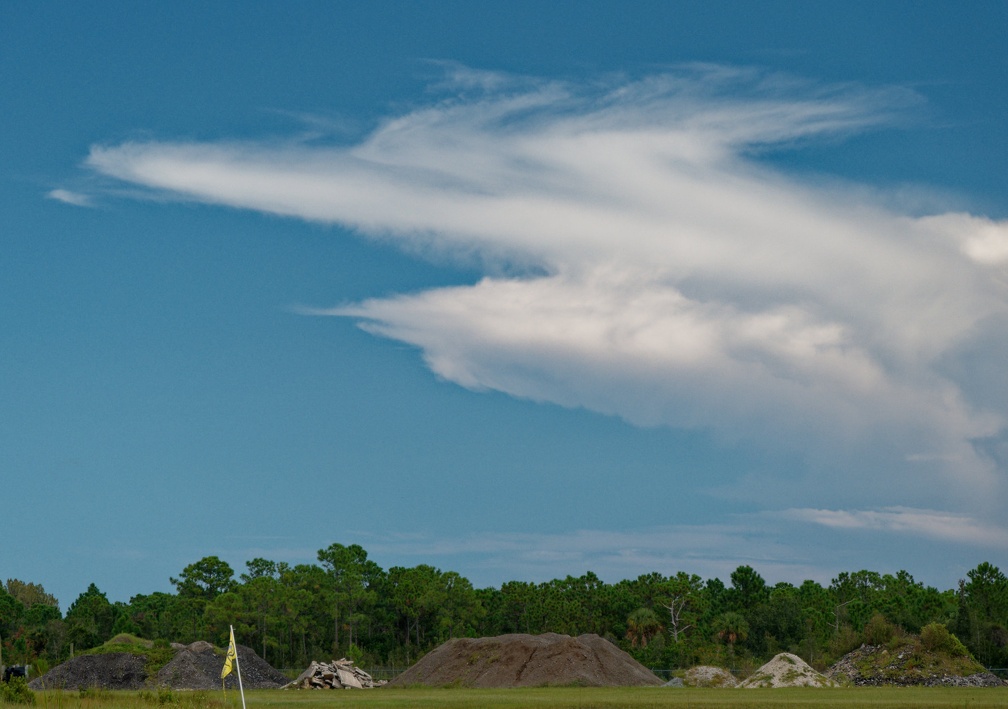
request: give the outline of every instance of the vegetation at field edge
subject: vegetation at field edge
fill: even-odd
[[[455,688],[430,688],[312,691],[246,691],[247,709],[463,709],[476,708],[499,709],[646,709],[672,707],[740,707],[744,709],[805,708],[949,709],[967,707],[971,709],[1001,709],[1008,705],[1008,689],[952,688],[851,688],[834,689],[798,688],[765,690],[667,688],[570,688],[479,690]],[[241,701],[237,693],[229,691],[226,698],[220,692],[131,692],[87,691],[77,692],[38,692],[37,708],[52,709],[240,709]]]
[[[246,561],[247,571],[237,577],[229,564],[213,555],[191,564],[170,580],[177,592],[134,595],[128,603],[112,602],[92,583],[62,614],[56,599],[38,584],[9,579],[0,590],[0,642],[5,663],[30,665],[30,678],[89,649],[139,651],[147,657],[149,674],[170,658],[169,644],[202,640],[225,647],[232,625],[238,642],[254,648],[268,664],[297,674],[312,661],[345,657],[382,679],[408,667],[449,638],[494,636],[511,633],[598,634],[665,678],[669,671],[700,665],[724,666],[743,678],[781,651],[795,654],[821,672],[861,645],[886,644],[892,631],[917,636],[926,626],[942,629],[942,639],[955,639],[983,667],[1008,668],[1008,576],[987,561],[968,571],[956,589],[939,590],[916,581],[907,571],[883,574],[866,570],[840,573],[828,586],[814,581],[768,584],[752,566],[739,566],[727,582],[678,571],[671,575],[655,572],[609,584],[591,572],[540,583],[509,581],[496,588],[477,589],[462,575],[427,565],[382,569],[361,546],[334,543],[318,551],[318,563],[295,565],[259,558]]]

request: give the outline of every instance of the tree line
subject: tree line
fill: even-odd
[[[649,667],[673,668],[704,664],[752,668],[782,650],[794,653],[822,668],[863,643],[876,644],[894,632],[917,633],[930,622],[944,624],[986,667],[1008,667],[1008,578],[988,561],[969,571],[955,589],[941,591],[918,582],[905,570],[894,575],[863,571],[841,573],[826,587],[815,581],[769,585],[756,570],[744,564],[731,573],[729,583],[682,572],[667,576],[657,572],[614,583],[603,582],[592,572],[541,583],[509,581],[496,588],[476,588],[462,575],[427,565],[381,569],[360,545],[333,544],[318,551],[316,564],[291,565],[260,558],[250,560],[240,575],[215,555],[188,565],[171,582],[176,592],[133,595],[129,603],[111,602],[92,582],[62,614],[56,599],[39,584],[10,579],[0,589],[0,633],[4,663],[51,666],[124,632],[160,643],[207,640],[221,646],[227,643],[229,625],[234,625],[238,642],[251,646],[275,668],[302,668],[312,661],[347,656],[363,666],[409,666],[426,652],[450,638],[553,632],[571,635],[595,633],[609,639]]]

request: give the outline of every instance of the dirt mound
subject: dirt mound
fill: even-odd
[[[838,683],[817,672],[799,657],[790,653],[780,653],[761,667],[751,676],[739,685],[740,688],[817,687],[838,687]]]
[[[684,685],[694,687],[735,687],[738,683],[735,677],[727,670],[722,668],[711,666],[695,666],[686,671],[684,679]]]
[[[420,661],[388,684],[395,686],[424,685],[433,686],[456,685],[478,688],[499,688],[545,686],[661,686],[661,680],[626,653],[597,635],[588,634],[577,637],[549,633],[541,635],[517,634],[475,639],[461,638],[450,640],[423,657]]]
[[[146,667],[147,659],[144,655],[129,653],[110,653],[78,656],[51,669],[48,673],[32,681],[29,685],[32,689],[63,689],[74,690],[87,688],[136,690],[152,685],[169,687],[175,689],[220,689],[221,683],[220,674],[225,656],[208,643],[198,642],[184,647],[153,677],[148,676]],[[268,689],[280,687],[287,683],[287,678],[268,664],[250,648],[238,644],[237,649],[244,687],[252,689]],[[225,686],[237,688],[237,675],[233,672],[225,679]]]
[[[71,659],[53,668],[44,675],[31,681],[28,686],[33,690],[54,689],[76,690],[92,688],[136,690],[144,687],[147,679],[146,657],[127,653],[107,653],[109,654],[82,655]]]
[[[1008,684],[996,676],[990,673],[968,656],[955,656],[948,653],[923,650],[919,644],[911,639],[893,647],[864,645],[846,655],[827,671],[826,675],[837,681],[850,683],[859,686],[955,686],[1000,687]]]
[[[175,657],[158,672],[155,683],[159,686],[165,686],[175,689],[218,689],[223,684],[220,675],[224,662],[224,655],[217,652],[210,643],[198,642],[190,645],[176,653]],[[279,688],[288,682],[287,678],[267,663],[250,648],[237,644],[238,663],[240,668],[243,687],[249,689],[268,689]],[[237,674],[233,672],[224,679],[225,688],[238,688]]]

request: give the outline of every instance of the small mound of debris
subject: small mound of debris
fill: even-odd
[[[384,680],[376,681],[366,672],[359,668],[355,667],[352,661],[344,657],[331,663],[320,663],[315,661],[295,680],[284,686],[284,689],[352,689],[373,688],[377,686],[382,686],[388,682]]]
[[[736,679],[728,670],[718,667],[701,665],[693,667],[686,671],[684,680],[685,686],[698,687],[721,687],[732,688],[736,687],[738,683]]]
[[[147,679],[146,658],[142,656],[128,653],[106,653],[108,654],[80,655],[58,665],[42,676],[34,679],[29,683],[29,687],[34,690],[62,689],[67,690],[94,689],[115,689],[136,690],[144,687]]]
[[[780,653],[761,667],[751,676],[739,685],[740,688],[758,688],[767,687],[771,688],[788,687],[833,687],[840,686],[837,682],[819,673],[797,656],[790,653]]]
[[[476,688],[496,688],[554,686],[659,686],[663,681],[619,648],[595,634],[585,634],[576,638],[548,632],[542,635],[517,634],[483,638],[458,638],[448,641],[426,655],[412,667],[389,682],[389,686],[425,685],[430,686],[458,685]]]
[[[156,684],[174,689],[185,689],[204,690],[221,688],[222,684],[220,674],[224,664],[224,654],[218,653],[210,643],[198,641],[177,652],[174,658],[159,671],[156,678]],[[242,645],[237,645],[238,664],[240,669],[243,688],[251,689],[276,689],[287,683],[287,678],[267,663],[250,648]],[[233,671],[223,681],[224,687],[238,689],[237,673]]]
[[[1008,684],[982,667],[970,657],[953,657],[945,653],[924,651],[911,639],[891,649],[881,645],[864,645],[846,655],[827,671],[829,678],[859,686],[934,686],[983,687],[1002,687]]]

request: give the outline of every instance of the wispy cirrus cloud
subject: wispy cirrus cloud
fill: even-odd
[[[868,530],[894,533],[935,540],[967,544],[1000,549],[1008,549],[1008,529],[1002,525],[985,523],[968,514],[958,514],[945,511],[896,507],[871,510],[792,509],[780,514],[784,518],[810,523],[837,530]]]
[[[699,65],[636,81],[611,80],[586,87],[456,70],[453,94],[391,119],[357,144],[336,147],[297,143],[131,143],[93,147],[86,163],[95,171],[163,194],[343,226],[442,257],[476,259],[487,271],[477,283],[367,300],[313,311],[358,319],[369,332],[416,346],[433,372],[462,386],[617,415],[635,424],[702,428],[725,438],[798,452],[810,466],[811,490],[870,485],[875,505],[943,503],[996,509],[1005,502],[1005,472],[977,443],[1004,437],[1008,406],[972,396],[985,382],[964,382],[950,363],[963,352],[995,364],[1004,354],[983,345],[1008,325],[1008,223],[960,213],[917,217],[864,197],[865,190],[815,186],[774,170],[757,160],[764,151],[890,123],[914,97],[901,90],[813,84],[751,70]]]
[[[484,533],[448,538],[420,534],[402,535],[368,535],[365,546],[378,557],[389,556],[400,559],[417,559],[419,563],[443,563],[447,568],[470,568],[478,584],[496,585],[515,578],[543,581],[591,571],[611,582],[653,571],[669,574],[681,570],[707,578],[727,579],[739,565],[749,564],[775,579],[799,583],[807,577],[826,582],[839,570],[823,560],[810,558],[799,547],[774,534],[766,534],[765,525],[742,519],[725,523],[701,525],[678,525],[618,531],[595,529],[582,529],[559,533]]]
[[[424,534],[368,534],[362,541],[375,555],[469,569],[478,584],[496,585],[516,577],[542,581],[593,571],[604,579],[614,581],[654,571],[672,575],[678,571],[726,581],[738,566],[751,565],[766,578],[798,584],[809,578],[826,585],[842,571],[856,571],[863,562],[863,552],[848,553],[863,546],[863,536],[885,534],[907,541],[902,545],[881,545],[892,549],[879,557],[880,571],[891,573],[912,567],[939,587],[949,587],[963,571],[978,560],[970,555],[978,550],[988,553],[1008,549],[1008,531],[1003,526],[983,522],[969,515],[914,508],[888,508],[872,510],[794,509],[728,516],[720,523],[680,524],[619,530],[583,529],[551,533],[524,532],[471,534],[447,538]],[[938,547],[963,560],[962,569],[935,562]],[[809,525],[825,530],[812,542]]]

